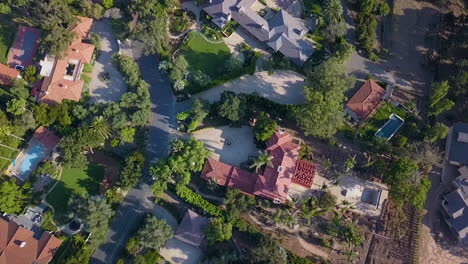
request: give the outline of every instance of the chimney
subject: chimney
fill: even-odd
[[[25,247],[26,246],[26,242],[24,241],[22,241],[19,246],[21,248]]]

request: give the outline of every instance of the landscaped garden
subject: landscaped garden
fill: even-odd
[[[0,21],[3,21],[0,25],[0,63],[6,64],[9,48],[13,41],[15,35],[16,29],[15,23],[12,20],[12,19],[5,15],[0,15]]]
[[[188,64],[188,68],[190,73],[189,82],[186,88],[187,92],[192,93],[196,93],[239,77],[245,74],[253,74],[255,70],[256,60],[259,55],[253,51],[249,46],[241,50],[243,56],[235,56],[231,55],[229,48],[224,42],[217,42],[209,41],[200,33],[192,33],[189,37],[188,41],[182,49],[182,54]],[[202,79],[200,76],[204,76]]]
[[[215,42],[209,42],[200,34],[191,34],[191,35],[189,40],[183,48],[185,58],[190,65],[193,70],[199,70],[212,77],[214,77],[222,72],[220,70],[224,69],[224,65],[230,56],[230,51],[227,45],[223,42],[213,43]]]
[[[85,194],[94,195],[99,194],[100,181],[102,181],[104,173],[104,168],[94,163],[90,163],[85,169],[79,168],[64,167],[60,181],[47,197],[46,201],[53,206],[56,212],[65,212],[70,196],[74,194],[81,195]]]

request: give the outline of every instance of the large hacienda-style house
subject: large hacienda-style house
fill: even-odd
[[[231,19],[236,21],[239,25],[251,34],[261,42],[265,44],[276,52],[280,52],[294,63],[300,66],[313,54],[314,50],[311,43],[305,40],[304,37],[309,30],[301,19],[295,18],[282,9],[267,21],[256,12],[251,9],[256,0],[210,0],[208,4],[202,9],[211,16],[212,20],[218,27],[223,28]]]
[[[377,111],[382,102],[386,95],[385,89],[380,86],[375,80],[369,79],[363,84],[360,88],[351,98],[346,105],[345,112],[347,114],[354,120],[358,122],[361,121],[365,121],[371,118]]]
[[[22,227],[12,221],[7,221],[0,217],[0,264],[46,264],[50,262],[60,246],[62,242],[61,240],[44,231],[33,232]]]
[[[272,200],[276,203],[286,203],[291,184],[296,184],[307,188],[311,188],[315,174],[315,165],[299,159],[300,141],[294,138],[282,128],[267,141],[267,152],[271,159],[271,165],[258,173],[254,173],[208,158],[202,171],[202,178],[206,180],[214,180],[219,185],[227,187],[240,189],[245,194],[258,196]]]
[[[36,96],[37,101],[49,104],[54,104],[62,102],[65,99],[76,101],[80,100],[84,84],[84,81],[80,79],[84,65],[91,62],[95,46],[84,42],[89,36],[93,19],[84,17],[77,17],[78,20],[70,29],[74,36],[73,40],[67,50],[63,58],[58,58],[48,55],[39,63],[42,66],[40,74],[44,79],[38,94]]]

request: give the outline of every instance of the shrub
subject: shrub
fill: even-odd
[[[102,4],[104,7],[104,8],[108,9],[113,7],[114,3],[114,0],[103,0],[102,3]]]
[[[199,125],[197,121],[196,120],[192,120],[189,124],[187,128],[187,131],[190,132],[194,131],[198,126]]]
[[[182,112],[178,113],[176,117],[178,121],[179,120],[182,121],[187,119],[189,117],[190,113],[188,112]]]
[[[255,132],[255,136],[256,140],[261,141],[265,141],[269,139],[274,133],[276,130],[278,126],[277,122],[269,117],[268,115],[263,112],[261,112],[258,118],[257,123],[254,128]]]
[[[372,51],[369,55],[369,59],[374,62],[377,62],[381,59],[373,52]]]
[[[222,211],[217,207],[206,200],[200,195],[194,192],[187,187],[183,185],[177,185],[176,188],[176,194],[182,199],[186,202],[196,206],[198,207],[206,213],[212,216],[222,216]]]
[[[395,145],[401,148],[407,145],[408,139],[407,137],[400,135],[398,135],[395,139]]]
[[[93,65],[91,64],[85,64],[83,68],[83,72],[87,73],[91,73],[93,70]]]

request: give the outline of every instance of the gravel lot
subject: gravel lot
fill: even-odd
[[[128,89],[120,73],[112,62],[112,56],[114,53],[118,53],[118,44],[109,21],[107,20],[94,20],[92,28],[92,32],[99,34],[101,37],[101,53],[95,63],[92,74],[92,80],[90,84],[89,90],[91,94],[91,103],[107,103],[113,101],[118,101],[123,93]],[[109,73],[110,80],[104,82],[99,79],[99,74],[104,72]]]
[[[222,127],[202,129],[193,133],[193,136],[198,140],[204,142],[207,148],[212,152],[211,157],[215,159],[234,166],[240,166],[241,163],[247,160],[249,156],[258,156],[258,151],[254,143],[254,135],[251,127],[244,126],[240,128],[234,128],[226,126]],[[226,144],[230,141],[230,145]]]
[[[207,100],[211,102],[219,100],[222,92],[227,91],[231,91],[237,93],[250,93],[257,92],[258,94],[275,102],[283,104],[301,104],[305,102],[302,90],[305,83],[304,77],[297,73],[292,71],[276,71],[270,75],[266,72],[258,72],[253,75],[246,75],[232,81],[199,93],[194,96]]]

